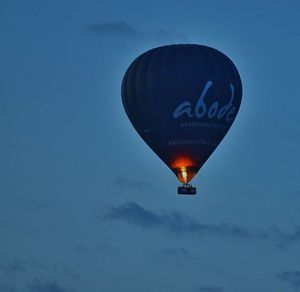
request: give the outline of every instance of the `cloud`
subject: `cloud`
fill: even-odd
[[[100,244],[95,246],[89,247],[84,245],[78,244],[80,245],[77,245],[76,249],[78,252],[82,252],[97,251],[106,251],[108,248],[108,246]]]
[[[152,185],[150,183],[142,181],[138,181],[125,178],[117,178],[116,181],[117,186],[119,187],[126,188],[143,189],[148,189],[152,187]]]
[[[202,223],[188,216],[181,212],[176,211],[160,212],[155,212],[149,209],[147,209],[134,202],[130,202],[122,205],[114,206],[109,207],[106,212],[95,215],[100,220],[117,220],[126,222],[145,230],[165,230],[176,235],[184,233],[199,237],[210,236],[229,237],[237,239],[247,239],[271,241],[280,248],[284,249],[300,241],[300,226],[295,226],[294,231],[286,231],[276,227],[268,228],[264,230],[260,229],[250,230],[248,228],[232,223],[223,222],[216,224],[210,224]]]
[[[187,38],[184,34],[177,31],[173,29],[168,29],[160,28],[150,33],[150,37],[154,40],[159,41],[165,41],[182,40],[186,40]]]
[[[178,267],[185,263],[190,261],[196,257],[189,251],[183,248],[180,248],[168,247],[160,250],[159,251],[159,252],[154,255],[153,258],[155,260],[164,261],[164,262],[168,260],[169,261],[175,261],[175,262]]]
[[[91,34],[107,35],[120,37],[118,36],[125,36],[129,38],[138,39],[142,39],[143,35],[128,24],[124,22],[97,22],[99,23],[95,23],[89,24],[85,30],[86,33]]]
[[[181,247],[167,247],[153,251],[150,255],[149,253],[149,259],[157,263],[157,262],[161,264],[162,263],[164,264],[168,262],[169,264],[174,265],[179,268],[183,268],[186,263],[190,263],[192,260],[196,258],[196,257],[193,253],[186,249]]]
[[[82,282],[80,275],[72,267],[58,265],[50,266],[32,258],[16,259],[0,258],[0,291],[6,292],[23,291],[29,291],[33,292],[37,291],[42,292],[73,292],[75,291],[64,287],[55,280],[49,281],[39,280],[40,276],[43,275],[50,279],[63,279],[77,286]]]
[[[232,223],[222,222],[218,224],[208,224],[202,223],[178,211],[156,212],[145,208],[134,202],[130,202],[125,204],[114,207],[109,207],[108,211],[97,216],[98,219],[103,220],[116,220],[123,221],[143,229],[149,229],[166,230],[175,234],[185,233],[200,237],[207,236],[213,236],[228,237],[240,239],[247,239],[270,240],[280,248],[284,249],[300,241],[300,226],[295,226],[293,231],[288,231],[275,227],[269,228],[264,230],[258,229],[254,230],[250,230],[245,227]]]
[[[295,289],[299,289],[300,287],[300,271],[296,270],[294,271],[285,271],[276,275],[277,278],[282,281],[290,283]]]
[[[32,206],[36,208],[41,208],[45,209],[49,207],[50,206],[46,203],[38,200],[28,200],[28,203]]]
[[[10,278],[14,278],[15,277],[21,273],[26,272],[26,268],[25,267],[19,260],[15,259],[10,263],[6,264],[0,264],[0,271],[4,274]]]
[[[109,245],[100,243],[95,244],[97,245],[92,246],[78,245],[77,244],[76,250],[79,252],[99,252],[112,253],[116,252],[116,249],[113,247]]]
[[[80,278],[81,278],[79,273],[69,267],[65,266],[62,269],[62,273],[64,278],[70,278],[76,280],[80,280]]]
[[[283,249],[291,245],[292,244],[298,243],[300,240],[300,226],[295,226],[293,231],[291,232],[282,230],[278,228],[272,228],[271,231],[272,234],[275,239],[275,240],[279,242],[279,247],[283,248]]]
[[[216,235],[224,237],[243,238],[249,238],[253,236],[247,229],[237,225],[229,223],[213,224],[205,224],[198,222],[190,217],[176,211],[158,213],[145,208],[134,202],[130,202],[116,207],[110,207],[106,213],[96,216],[101,220],[118,220],[127,222],[143,229],[163,229],[175,234],[186,233],[192,234],[198,236]]]
[[[3,292],[12,292],[16,291],[12,286],[5,284],[7,283],[1,282],[0,285],[0,291]]]
[[[183,248],[174,248],[168,247],[170,248],[165,248],[160,251],[160,254],[163,256],[173,257],[184,258],[188,259],[192,258],[192,257],[191,253],[187,250]]]
[[[120,37],[124,37],[128,39],[137,41],[162,42],[186,41],[187,37],[183,34],[174,29],[170,28],[159,28],[149,31],[142,31],[135,28],[129,24],[125,22],[119,21],[113,22],[102,22],[92,23],[88,25],[85,29],[85,34],[90,34],[102,36],[108,36],[119,39]]]
[[[58,284],[56,280],[54,280],[47,282],[41,282],[40,280],[36,279],[34,279],[32,283],[27,285],[27,289],[32,292],[73,292],[76,290],[70,290],[65,288],[59,284]]]
[[[217,286],[204,286],[200,287],[197,287],[196,290],[198,292],[222,292],[225,290],[221,287]]]
[[[136,203],[131,202],[126,204],[115,207],[110,207],[107,213],[100,217],[99,218],[103,220],[122,220],[126,221],[131,224],[136,225],[143,228],[161,227],[162,223],[162,218],[158,215],[149,210],[145,209]]]

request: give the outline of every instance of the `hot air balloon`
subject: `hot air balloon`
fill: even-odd
[[[128,68],[123,78],[121,91],[123,105],[130,121],[140,136],[173,172],[182,184],[178,189],[178,194],[196,194],[196,188],[189,183],[201,168],[222,140],[230,128],[237,115],[240,106],[242,95],[242,86],[240,76],[233,62],[221,52],[213,48],[201,45],[191,44],[161,46],[150,50],[137,57]]]

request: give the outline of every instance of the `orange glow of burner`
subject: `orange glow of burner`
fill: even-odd
[[[178,179],[181,183],[186,184],[195,176],[198,170],[198,168],[196,167],[194,162],[190,159],[186,157],[180,157],[175,159],[171,166],[173,171],[174,171],[177,176]]]

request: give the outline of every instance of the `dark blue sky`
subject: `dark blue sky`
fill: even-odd
[[[155,291],[226,292],[240,292],[291,291],[300,290],[300,153],[300,102],[299,96],[300,4],[297,0],[255,1],[202,1],[198,0],[176,1],[28,1],[1,0],[0,5],[0,220],[0,291],[9,292]],[[121,104],[120,85],[125,70],[136,56],[153,47],[171,43],[196,43],[215,47],[230,57],[239,69],[244,89],[243,101],[236,121],[227,136],[193,181],[200,193],[195,197],[176,196],[177,179],[143,142],[130,124]]]

